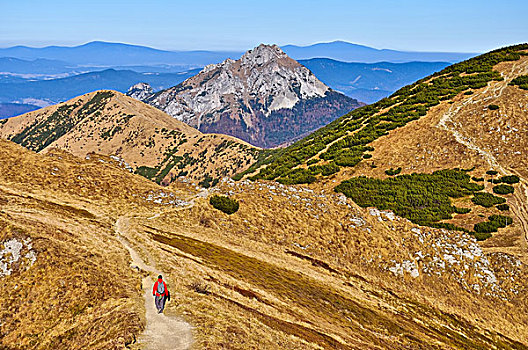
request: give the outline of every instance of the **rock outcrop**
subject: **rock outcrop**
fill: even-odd
[[[144,99],[153,93],[153,90],[149,83],[138,83],[130,87],[126,94],[127,96],[140,100]]]

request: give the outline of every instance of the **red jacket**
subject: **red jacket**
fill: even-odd
[[[158,296],[168,296],[168,291],[167,287],[165,283],[162,279],[158,279],[155,283],[153,287],[153,295]],[[158,282],[159,283],[163,283],[165,292],[162,294],[157,293]]]

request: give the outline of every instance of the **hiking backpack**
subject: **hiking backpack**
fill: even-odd
[[[163,281],[158,281],[157,288],[157,293],[161,295],[164,295],[165,293],[165,286]]]

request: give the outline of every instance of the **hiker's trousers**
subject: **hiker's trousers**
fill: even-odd
[[[155,296],[155,304],[158,311],[159,312],[163,312],[165,304],[166,298],[165,296]]]

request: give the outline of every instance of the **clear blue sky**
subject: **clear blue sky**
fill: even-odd
[[[343,40],[380,48],[426,51],[482,52],[501,46],[528,41],[528,0],[396,0],[328,1],[296,0],[225,1],[177,0],[91,0],[87,1],[63,0],[0,0],[0,48],[15,45],[45,46],[50,45],[75,45],[97,40],[138,44],[164,49],[228,49],[245,50],[259,43],[296,44],[300,45],[337,40]]]

